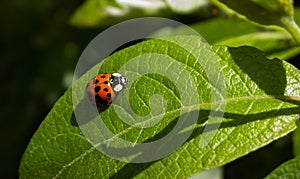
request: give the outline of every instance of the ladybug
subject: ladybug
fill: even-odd
[[[127,82],[127,79],[119,73],[111,73],[113,74],[105,73],[101,73],[103,74],[99,74],[93,78],[89,81],[86,87],[86,95],[88,99],[92,104],[96,104],[97,107],[103,107],[107,106],[112,103],[112,102],[116,97],[118,93],[124,89]]]

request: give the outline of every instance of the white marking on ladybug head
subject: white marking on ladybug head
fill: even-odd
[[[112,76],[119,77],[123,76],[119,73],[113,73]]]
[[[124,87],[120,84],[116,84],[118,85],[115,85],[114,90],[116,92],[120,92],[123,88]]]
[[[126,84],[127,82],[126,78],[124,76],[123,78],[122,76],[121,81],[122,84]]]

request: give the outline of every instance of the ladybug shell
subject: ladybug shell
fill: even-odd
[[[112,101],[115,97],[115,93],[112,89],[110,79],[111,81],[111,75],[109,74],[99,74],[90,80],[86,88],[86,93],[88,98],[92,103],[97,105],[97,107],[104,105],[105,106],[111,103]]]
[[[104,74],[99,74],[90,80],[86,88],[86,93],[87,97],[92,103],[97,105],[97,107],[106,106],[110,104],[115,98],[118,92],[120,92],[125,86],[127,82],[127,79],[120,74],[119,73],[115,73],[111,74],[103,73]]]

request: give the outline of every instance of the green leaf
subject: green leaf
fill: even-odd
[[[72,16],[70,20],[71,24],[79,26],[88,26],[93,27],[91,26],[96,26],[101,22],[104,24],[108,23],[106,21],[108,17],[107,13],[104,8],[109,8],[119,10],[120,12],[118,13],[126,13],[126,11],[118,6],[118,4],[113,1],[108,1],[90,0],[86,0],[76,11]],[[117,21],[112,16],[111,21]]]
[[[239,13],[246,16],[248,19],[260,24],[265,25],[275,25],[280,26],[284,28],[292,35],[300,46],[300,30],[294,20],[293,3],[289,0],[271,0],[267,1],[261,0],[246,0],[242,2],[237,0],[219,0],[230,8]]]
[[[127,1],[103,0],[85,0],[83,4],[74,12],[70,20],[71,24],[76,26],[83,27],[104,27],[115,24],[122,21],[130,19],[139,17],[152,16],[169,17],[176,16],[176,13],[185,14],[189,14],[194,13],[193,16],[195,17],[202,18],[212,16],[211,7],[208,1],[203,1],[195,0],[187,2],[180,0],[153,0],[149,1],[145,0]]]
[[[191,0],[187,2],[182,0],[165,0],[165,1],[170,8],[175,12],[180,13],[189,13],[194,12],[202,7],[206,6],[206,9],[209,4],[209,1],[203,0],[204,1],[195,0]]]
[[[117,52],[83,76],[60,98],[36,132],[23,156],[20,167],[20,178],[80,178],[88,176],[94,178],[118,178],[122,177],[151,178],[157,177],[166,178],[175,177],[180,178],[187,177],[204,170],[221,166],[262,147],[296,129],[295,121],[299,116],[300,75],[299,71],[287,63],[277,59],[267,59],[262,52],[250,47],[230,48],[216,45],[213,49],[217,56],[221,69],[217,69],[218,63],[210,64],[213,57],[207,46],[198,36],[179,36],[168,40],[156,39],[147,41]],[[88,132],[101,135],[101,131],[96,125],[103,122],[115,135],[111,141],[118,137],[128,141],[142,143],[155,141],[162,138],[173,131],[180,118],[199,113],[199,117],[196,125],[188,126],[183,130],[175,133],[175,137],[170,139],[176,142],[184,133],[193,132],[187,141],[173,153],[162,159],[146,163],[128,163],[114,159],[98,151],[90,142],[95,142],[85,137],[79,127],[92,126]],[[152,109],[158,110],[165,107],[162,113],[155,114],[151,119],[155,119],[160,116],[164,117],[156,125],[146,128],[140,128],[135,122],[133,126],[122,121],[118,115],[125,116],[131,114],[126,107],[114,104],[100,114],[101,118],[95,116],[85,121],[76,121],[72,102],[77,106],[83,105],[83,109],[89,105],[84,103],[84,90],[88,80],[100,70],[102,72],[112,72],[119,71],[127,77],[131,86],[118,96],[117,101],[127,99],[125,93],[130,95],[129,101],[134,112],[142,116],[152,114]],[[191,100],[196,97],[185,93],[184,98],[180,98],[180,90],[175,83],[189,84],[190,79],[173,81],[159,74],[150,74],[140,75],[134,71],[145,67],[150,70],[160,70],[180,79],[185,69],[189,72],[194,80],[200,103],[188,106],[183,102]],[[224,100],[213,103],[211,93],[215,91],[221,92],[217,85],[219,82],[224,83],[226,88],[226,96]],[[153,107],[153,94],[159,94],[165,98],[164,106],[159,97],[157,105]],[[164,57],[171,57],[175,62],[162,65]],[[214,108],[217,103],[226,105],[226,110]],[[176,64],[180,64],[185,68],[168,68],[169,65]],[[136,66],[127,66],[125,65],[138,58]],[[215,80],[210,80],[210,72],[217,75]],[[198,57],[205,61],[200,64],[195,62]],[[87,111],[82,110],[82,115],[88,115]],[[72,89],[76,95],[72,101]],[[134,75],[140,77],[135,81],[130,79],[134,79]],[[139,156],[132,155],[132,161]],[[214,116],[217,120],[207,120]],[[192,111],[185,113],[186,108]],[[185,118],[187,122],[193,118]],[[178,112],[182,107],[183,113]],[[184,91],[190,91],[187,87]],[[121,148],[115,148],[118,152]],[[152,59],[154,63],[150,63]],[[224,112],[224,116],[220,115]]]
[[[198,173],[188,178],[191,179],[205,179],[210,178],[219,179],[223,178],[223,172],[224,174],[223,168],[219,167],[220,168],[216,168],[209,170],[204,171],[200,173]]]
[[[250,23],[240,19],[231,19],[220,17],[208,21],[195,24],[191,26],[193,28],[205,38],[209,42],[216,45],[225,45],[229,46],[236,47],[243,45],[251,46],[259,49],[265,52],[266,56],[269,58],[277,58],[286,60],[296,56],[300,53],[300,47],[296,43],[290,36],[289,34],[284,31],[276,30],[268,28],[264,29],[252,23]],[[221,32],[215,33],[220,26],[223,27]]]
[[[143,1],[138,2],[140,3],[127,1],[121,2],[113,0],[86,0],[74,13],[71,18],[71,24],[78,26],[90,27],[101,26],[103,27],[117,23],[130,18],[145,16],[153,14],[160,15],[169,14],[166,11],[166,4],[160,0],[156,0],[151,2]]]
[[[270,173],[266,178],[266,179],[279,178],[299,178],[300,176],[300,157],[296,157],[296,158],[290,160],[282,164]]]
[[[224,45],[226,44],[230,46],[235,47],[242,45],[246,45],[250,46],[255,47],[265,52],[266,56],[269,58],[278,58],[284,60],[291,59],[291,58],[296,56],[296,55],[300,54],[300,47],[290,38],[289,34],[286,33],[281,31],[274,32],[270,31],[266,31],[264,32],[250,33],[235,38],[225,39],[227,40],[217,42],[218,45]]]
[[[294,40],[290,36],[287,32],[277,28],[262,28],[262,27],[250,22],[243,19],[234,19],[226,17],[218,17],[206,21],[193,24],[190,27],[197,31],[206,40],[211,44],[216,45],[224,45],[234,47],[245,45],[254,47],[265,52],[265,55],[269,58],[278,58],[283,60],[287,60],[292,58],[299,54],[300,54],[300,48]],[[189,33],[185,28],[177,27],[179,28],[168,28],[161,30],[159,36],[182,34]],[[221,26],[223,30],[216,33]],[[295,12],[300,13],[299,7]]]
[[[242,2],[237,0],[219,0],[228,6],[230,8],[244,15],[249,19],[255,22],[266,25],[277,25],[281,26],[282,24],[280,19],[286,17],[293,18],[293,6],[290,1],[291,0],[271,0],[267,1],[261,0],[246,0]]]
[[[191,27],[197,31],[200,34],[210,43],[214,44],[218,44],[218,42],[223,41],[229,39],[233,39],[238,38],[246,34],[255,33],[260,31],[258,26],[245,20],[236,18],[236,19],[225,17],[218,17],[211,19],[191,25]],[[216,34],[217,30],[221,27],[222,27],[222,31],[217,32]]]

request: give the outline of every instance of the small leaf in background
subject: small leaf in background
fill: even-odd
[[[209,1],[205,0],[190,0],[188,4],[186,1],[187,0],[165,0],[165,1],[170,8],[175,12],[180,13],[189,13],[194,12],[200,8],[201,7],[209,6]]]
[[[277,25],[282,26],[281,19],[286,17],[291,18],[293,18],[293,7],[290,1],[291,0],[272,0],[268,1],[260,0],[245,0],[241,2],[242,1],[234,0],[219,0],[228,6],[230,8],[244,15],[249,19],[255,22],[265,25]]]
[[[263,25],[275,25],[280,26],[284,28],[292,35],[300,46],[300,29],[297,25],[294,20],[294,15],[292,1],[288,0],[272,0],[268,1],[260,0],[247,0],[243,1],[235,0],[219,0],[235,11],[245,16],[250,20]]]
[[[123,16],[125,12],[126,13],[114,0],[110,1],[102,0],[103,1],[97,0],[86,0],[78,9],[73,15],[71,19],[70,20],[71,24],[81,26],[88,26],[93,27],[91,26],[96,26],[101,22],[105,24],[105,20],[107,19],[107,15],[105,11],[105,7],[113,9],[115,9],[117,15],[118,13],[117,17]]]
[[[166,5],[164,1],[160,0],[155,0],[150,2],[145,0],[128,1],[106,0],[85,0],[84,2],[77,10],[73,15],[71,19],[71,22],[73,25],[87,27],[94,27],[101,26],[103,27],[114,24],[123,20],[129,19],[131,18],[144,16],[154,14],[163,16],[164,14],[168,14]]]
[[[218,167],[220,168],[216,168],[205,171],[202,172],[194,175],[188,178],[189,179],[220,179],[224,178],[223,169],[222,167]]]
[[[204,37],[206,41],[213,45],[224,45],[233,47],[237,47],[243,45],[251,46],[265,52],[265,55],[269,58],[278,58],[283,60],[287,60],[292,58],[299,54],[300,54],[300,48],[294,40],[290,36],[287,32],[281,29],[268,27],[264,28],[258,25],[245,20],[246,19],[238,19],[223,17],[218,17],[202,22],[201,22],[190,25],[191,27]],[[185,34],[186,29],[180,27],[175,29],[167,28],[160,31],[163,34],[159,36],[168,36],[172,35]],[[298,7],[295,11],[295,15],[296,13],[300,18],[300,10]],[[296,17],[296,21],[300,23],[300,19]],[[222,31],[218,31],[220,27],[222,27]],[[186,34],[190,33],[187,30]]]
[[[201,171],[221,166],[262,147],[281,137],[286,135],[296,128],[295,120],[299,118],[300,72],[290,64],[277,59],[267,59],[261,51],[251,47],[245,47],[231,48],[217,45],[213,49],[218,58],[226,86],[225,111],[216,111],[224,114],[217,123],[206,124],[210,114],[212,105],[209,93],[215,86],[208,80],[204,70],[208,67],[210,71],[215,70],[208,64],[195,64],[195,57],[184,48],[193,46],[192,51],[202,58],[210,60],[210,54],[204,53],[206,47],[198,36],[179,36],[174,39],[181,45],[165,40],[149,40],[117,52],[104,61],[101,70],[109,71],[116,71],[126,63],[135,57],[150,53],[165,55],[173,58],[176,62],[180,62],[194,77],[201,103],[195,106],[190,106],[196,113],[201,112],[192,134],[184,144],[170,155],[160,160],[146,163],[127,163],[108,157],[94,148],[80,130],[73,113],[72,90],[77,86],[84,88],[91,75],[99,70],[99,64],[90,71],[84,75],[63,95],[50,112],[32,139],[22,159],[20,169],[20,178],[39,178],[44,177],[67,178],[80,178],[86,176],[97,178],[118,178],[122,177],[151,178],[157,177],[164,178],[185,178]],[[156,140],[167,134],[174,126],[180,114],[176,112],[180,107],[180,100],[176,97],[178,93],[170,81],[159,75],[142,75],[139,79],[141,83],[134,83],[129,90],[130,103],[135,106],[135,111],[140,111],[144,114],[150,108],[148,100],[151,95],[158,94],[164,95],[168,104],[166,116],[156,125],[150,128],[142,128],[132,127],[124,123],[116,114],[115,109],[122,109],[122,106],[110,107],[101,114],[103,121],[111,131],[117,132],[118,137],[130,141],[146,142]],[[216,133],[211,140],[207,141],[207,145],[201,146],[201,138],[212,132]],[[83,94],[78,91],[78,100],[83,99]],[[78,125],[87,125],[92,120]],[[153,56],[154,60],[159,60],[158,56]],[[210,131],[204,129],[208,124]],[[123,110],[122,114],[126,114],[126,110]],[[213,126],[220,125],[218,129]],[[122,99],[121,94],[118,98]]]
[[[275,30],[270,28],[263,29],[263,28],[253,23],[250,23],[242,19],[234,19],[219,17],[207,21],[194,24],[191,27],[193,28],[200,34],[210,43],[214,45],[226,45],[236,47],[243,45],[251,46],[259,49],[265,52],[266,56],[269,58],[278,58],[283,60],[287,60],[300,54],[300,47],[296,43],[290,36],[286,31],[279,30]],[[216,34],[215,31],[222,25],[222,32]],[[296,13],[300,14],[300,9],[297,9]]]
[[[299,171],[300,165],[300,157],[296,157],[296,158],[290,160],[282,164],[268,175],[266,178],[266,179],[270,179],[287,178],[296,178],[294,179],[300,178],[300,169]]]
[[[72,25],[82,27],[104,27],[115,24],[122,21],[134,18],[147,16],[176,17],[177,14],[186,15],[192,14],[194,19],[206,18],[214,15],[213,8],[208,0],[194,0],[187,3],[183,0],[150,0],[152,1],[144,0],[125,1],[121,0],[85,0],[84,2],[73,14],[70,21]]]

